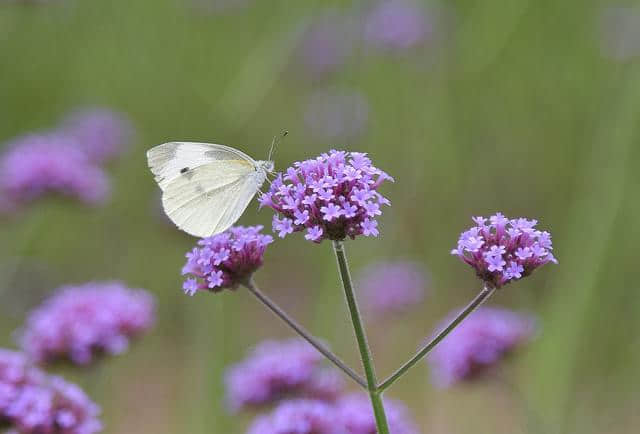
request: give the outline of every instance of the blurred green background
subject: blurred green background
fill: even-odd
[[[403,363],[446,313],[469,300],[480,287],[471,270],[449,254],[460,232],[471,224],[470,216],[503,211],[507,216],[539,218],[541,228],[552,231],[559,266],[549,266],[498,293],[490,303],[537,313],[543,328],[538,339],[505,367],[518,394],[491,380],[442,391],[431,387],[427,364],[420,364],[386,394],[406,402],[425,433],[631,433],[640,430],[640,309],[638,261],[640,194],[640,58],[608,56],[603,47],[602,11],[610,3],[590,0],[540,0],[423,2],[436,23],[429,43],[403,54],[369,50],[357,41],[345,63],[328,77],[312,77],[297,65],[298,42],[314,18],[330,5],[354,17],[366,4],[332,1],[248,1],[245,6],[215,12],[189,0],[52,0],[44,3],[0,2],[0,141],[53,126],[65,113],[85,105],[101,105],[127,114],[138,131],[130,150],[109,168],[113,183],[112,200],[96,210],[56,199],[37,202],[18,218],[1,222],[0,346],[14,347],[12,333],[37,301],[61,284],[113,278],[150,290],[158,299],[159,318],[155,329],[127,352],[91,370],[69,373],[102,407],[107,433],[243,433],[251,414],[229,415],[224,408],[223,370],[263,338],[291,336],[290,332],[244,291],[186,296],[180,291],[183,256],[195,241],[162,220],[158,206],[159,191],[146,167],[145,150],[168,140],[198,140],[234,145],[256,158],[265,158],[271,138],[286,128],[290,132],[275,153],[277,169],[335,147],[366,152],[397,181],[382,188],[393,204],[380,219],[381,237],[346,243],[354,273],[374,260],[400,258],[421,261],[433,277],[427,300],[405,316],[366,319],[380,377]],[[329,243],[314,246],[298,234],[276,242],[267,251],[265,264],[256,277],[262,288],[355,366],[359,363]],[[309,96],[324,89],[348,89],[363,95],[368,102],[368,120],[360,133],[346,139],[321,140],[310,135],[303,116]],[[270,226],[271,212],[251,205],[239,223]],[[543,421],[543,428],[527,425],[527,407]]]

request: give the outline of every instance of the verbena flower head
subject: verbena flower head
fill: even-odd
[[[48,376],[38,369],[29,365],[25,356],[16,352],[0,349],[0,426],[8,425],[9,431],[24,434],[93,434],[101,431],[102,427],[98,417],[100,411],[98,406],[90,400],[78,386],[67,382],[61,378]]]
[[[478,276],[490,287],[499,288],[504,285],[527,276],[537,268],[549,262],[558,263],[551,251],[553,249],[550,232],[536,230],[537,220],[528,220],[524,218],[508,219],[499,212],[488,219],[481,217],[474,217],[475,226],[462,233],[458,241],[458,246],[450,252],[475,269]]]
[[[0,196],[4,197],[4,201],[19,205],[33,200],[47,193],[57,193],[76,198],[88,204],[99,204],[107,198],[109,191],[109,182],[105,173],[91,162],[73,138],[59,134],[35,134],[22,137],[7,146],[8,149],[0,159]]]
[[[434,383],[442,387],[446,387],[461,381],[472,379],[483,373],[496,364],[515,349],[528,341],[536,334],[536,322],[533,317],[502,309],[481,307],[466,319],[456,328],[431,352],[427,359],[432,369],[432,376]],[[442,323],[443,328],[448,322],[460,312],[456,311],[450,314],[449,318]]]
[[[318,91],[312,94],[309,99],[304,114],[304,122],[311,136],[317,140],[323,142],[330,140],[348,140],[356,138],[364,131],[367,123],[369,111],[369,106],[365,96],[357,92],[348,90],[331,89]]]
[[[347,434],[341,427],[336,425],[336,411],[333,406],[324,402],[312,400],[301,399],[284,402],[277,407],[270,414],[258,417],[246,433],[251,434]]]
[[[336,404],[336,425],[342,426],[344,431],[339,431],[350,434],[373,434],[377,433],[375,418],[372,410],[371,403],[366,395],[358,394],[353,394],[340,399]],[[420,432],[416,426],[409,413],[407,408],[401,402],[389,399],[384,399],[384,406],[389,426],[390,432],[394,434],[419,434]]]
[[[244,227],[240,226],[235,226],[224,232],[198,241],[198,246],[186,254],[187,261],[182,270],[182,275],[192,275],[183,283],[183,289],[186,294],[193,295],[199,290],[206,290],[217,292],[227,288],[234,289],[240,284],[245,283],[262,264],[265,250],[268,244],[274,242],[272,237],[261,233],[263,226]]]
[[[225,375],[225,380],[227,392],[227,400],[231,409],[235,411],[245,407],[265,405],[287,397],[296,396],[312,397],[325,400],[334,399],[341,391],[344,384],[336,377],[321,368],[322,356],[308,343],[299,339],[292,339],[283,341],[265,341],[252,350],[247,358],[229,368]]]
[[[292,167],[288,168],[285,175],[279,174],[272,184],[270,190],[260,197],[260,205],[270,207],[278,213],[273,220],[273,229],[281,238],[291,233],[305,230],[307,240],[319,243],[325,239],[342,240],[347,237],[354,238],[359,235],[370,236],[378,236],[378,231],[376,217],[382,214],[382,207],[391,203],[376,190],[386,180],[393,180],[389,175],[374,166],[365,153],[349,152],[333,150],[316,158],[295,163]]]
[[[429,37],[431,30],[431,25],[427,18],[425,11],[415,2],[407,0],[392,0],[381,2],[371,10],[365,21],[364,36],[365,41],[381,49],[402,51],[413,47]]]
[[[76,364],[84,365],[90,363],[99,353],[118,354],[126,350],[130,340],[149,329],[154,321],[154,298],[144,290],[128,288],[120,282],[92,282],[75,286],[65,286],[58,289],[54,295],[37,308],[31,312],[19,337],[20,344],[24,351],[37,362],[44,363],[61,359],[66,359]]]
[[[75,112],[64,121],[60,132],[75,139],[78,145],[87,155],[92,162],[102,163],[112,159],[120,154],[132,138],[133,128],[131,123],[122,115],[108,109],[100,108],[93,108]]]
[[[380,314],[403,311],[423,301],[428,280],[423,269],[417,263],[401,261],[397,262],[382,262],[371,264],[363,270],[357,287],[363,296],[363,303],[369,311]]]

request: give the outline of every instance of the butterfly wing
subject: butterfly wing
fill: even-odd
[[[168,184],[163,194],[162,202],[166,213],[179,228],[193,236],[204,237],[219,233],[229,228],[241,216],[264,179],[258,180],[259,173],[253,168],[247,169],[246,164],[242,164],[240,160],[229,160],[224,167],[217,164],[207,164],[194,169],[191,179],[179,178]]]
[[[256,166],[255,161],[245,154],[227,146],[199,143],[173,142],[155,147],[148,152],[149,165],[163,191],[162,201],[166,214],[181,229],[194,236],[204,237],[219,233],[229,228],[242,214],[266,177],[265,171]]]
[[[192,142],[169,142],[154,147],[147,152],[148,164],[159,186],[163,191],[173,181],[181,177],[200,166],[217,162],[223,163],[229,160],[243,160],[252,167],[257,163],[250,157],[242,152],[227,146],[215,144]]]

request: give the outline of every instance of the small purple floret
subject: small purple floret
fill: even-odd
[[[481,217],[473,217],[476,226],[462,233],[458,241],[457,248],[451,252],[476,270],[477,275],[490,287],[499,288],[506,284],[530,275],[536,268],[550,262],[558,264],[551,251],[552,247],[551,236],[548,232],[535,229],[538,220],[529,220],[522,218],[510,220],[499,212],[488,219]]]
[[[354,238],[359,235],[375,236],[379,234],[375,218],[381,214],[381,205],[390,205],[389,201],[376,191],[384,180],[394,181],[389,175],[373,166],[370,159],[364,153],[348,152],[333,150],[316,158],[296,163],[286,171],[286,175],[280,174],[273,182],[269,191],[262,196],[259,204],[272,208],[278,213],[273,220],[273,230],[283,237],[290,233],[306,230],[305,239],[318,243],[325,239],[342,240],[347,237]]]
[[[0,348],[0,427],[9,428],[9,432],[16,432],[22,434],[92,434],[102,431],[102,426],[98,418],[100,411],[99,407],[89,399],[79,387],[60,378],[49,376],[29,364],[25,355]]]
[[[186,279],[183,285],[184,292],[189,295],[193,295],[199,290],[207,290],[218,292],[224,289],[235,289],[238,285],[243,283],[262,265],[265,249],[273,240],[272,236],[262,234],[262,226],[245,227],[235,226],[224,232],[198,241],[198,246],[186,254],[187,261],[182,270],[182,275],[193,275]],[[274,229],[284,234],[289,233],[293,230],[291,223],[283,220],[277,227],[274,221]]]
[[[130,289],[119,282],[92,282],[81,285],[60,287],[54,295],[37,308],[31,312],[19,337],[21,347],[32,359],[39,363],[45,363],[65,358],[76,364],[85,365],[93,361],[95,357],[103,353],[118,354],[126,350],[130,340],[148,330],[154,324],[154,299],[148,292],[138,289]]]
[[[532,317],[504,309],[492,308],[480,308],[468,317],[443,340],[430,354],[427,359],[432,368],[432,376],[434,383],[442,387],[448,387],[458,382],[474,378],[485,372],[518,347],[530,340],[536,332],[536,320]],[[455,310],[442,324],[439,330],[449,323],[459,312]]]
[[[287,397],[295,396],[310,397],[326,400],[332,400],[341,392],[343,385],[340,377],[335,376],[332,371],[323,370],[321,363],[324,358],[308,343],[299,339],[292,339],[283,341],[265,341],[252,350],[250,354],[242,361],[230,367],[225,376],[228,403],[231,409],[236,411],[242,408],[266,405]]]

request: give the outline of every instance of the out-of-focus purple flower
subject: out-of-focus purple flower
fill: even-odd
[[[343,431],[337,431],[352,434],[373,434],[377,433],[375,419],[370,401],[366,395],[356,394],[349,395],[339,400],[336,404],[336,426],[343,426]],[[420,432],[409,414],[408,410],[401,402],[388,399],[384,399],[384,406],[390,431],[394,434],[417,434]]]
[[[324,141],[331,140],[343,140],[352,139],[360,135],[364,130],[368,119],[369,107],[367,100],[362,94],[352,91],[341,91],[332,89],[328,90],[317,91],[310,96],[304,115],[304,122],[310,133],[316,140]]]
[[[347,434],[341,426],[338,426],[336,419],[336,409],[331,405],[321,401],[301,399],[284,402],[281,404],[271,413],[267,415],[258,417],[246,433],[250,434]]]
[[[304,34],[297,50],[299,61],[308,73],[317,78],[323,77],[333,72],[338,68],[343,65],[353,49],[353,32],[348,17],[335,10],[329,10],[318,14]]]
[[[336,400],[343,391],[345,386],[343,376],[336,370],[324,368],[316,370],[307,382],[303,386],[298,393],[299,396],[330,402]]]
[[[466,319],[445,338],[430,354],[427,359],[432,369],[432,376],[434,383],[442,387],[446,387],[461,381],[474,378],[496,364],[515,349],[528,341],[536,334],[536,320],[531,316],[521,314],[504,309],[492,308],[480,308]],[[456,311],[451,313],[438,330],[447,325],[460,312]]]
[[[417,263],[409,262],[382,262],[369,265],[363,270],[357,287],[361,292],[367,310],[380,314],[403,311],[422,301],[425,295],[425,291],[428,281],[423,269]]]
[[[35,134],[22,137],[7,146],[8,149],[0,159],[0,195],[5,203],[14,207],[31,201],[47,193],[52,192],[74,197],[88,204],[99,204],[107,198],[109,191],[109,182],[104,172],[92,163],[74,139],[60,134]]]
[[[4,415],[6,409],[15,399],[15,397],[21,387],[31,384],[37,384],[42,382],[44,378],[44,373],[37,369],[30,366],[28,359],[23,353],[0,348],[0,415]]]
[[[391,203],[376,190],[386,180],[393,180],[389,175],[372,165],[371,161],[364,153],[348,152],[332,150],[314,159],[297,162],[286,170],[286,174],[279,174],[273,182],[269,191],[261,196],[259,205],[273,208],[281,217],[274,215],[273,228],[282,237],[289,233],[307,230],[306,239],[318,243],[325,239],[342,240],[347,237],[354,238],[359,235],[376,236],[370,229],[380,211],[381,206]],[[373,207],[378,211],[372,212]]]
[[[9,431],[24,434],[93,434],[101,431],[102,427],[98,418],[100,411],[98,406],[90,400],[80,388],[57,377],[50,377],[28,363],[26,357],[21,353],[0,349],[0,426],[8,425]]]
[[[386,0],[381,2],[371,10],[365,19],[364,32],[364,38],[366,42],[380,49],[401,51],[414,47],[429,37],[432,31],[431,24],[424,9],[415,2],[407,0]]]
[[[126,350],[131,339],[138,336],[150,328],[154,321],[154,298],[144,290],[128,288],[120,282],[92,282],[81,285],[62,287],[39,307],[31,312],[19,337],[20,344],[24,351],[37,362],[44,363],[66,358],[76,364],[84,365],[90,363],[100,353],[118,354]]]
[[[475,269],[478,276],[490,287],[499,288],[508,283],[529,275],[537,268],[549,262],[558,263],[551,251],[553,249],[550,232],[535,230],[537,220],[528,220],[524,218],[508,219],[501,213],[497,213],[489,218],[489,222],[485,217],[473,217],[476,226],[462,233],[458,241],[457,248],[450,252]]]
[[[625,61],[640,56],[640,7],[622,6],[611,6],[605,8],[602,12],[600,25],[601,37],[601,51],[604,56],[619,61]]]
[[[247,358],[229,368],[225,376],[228,403],[231,409],[235,411],[245,407],[258,406],[275,402],[286,397],[297,396],[311,397],[326,400],[333,400],[340,393],[343,385],[339,378],[322,369],[321,365],[322,357],[310,344],[299,339],[292,339],[283,341],[267,341],[263,342],[251,351]]]
[[[74,138],[79,146],[87,155],[90,161],[99,164],[110,160],[119,155],[129,143],[133,134],[133,127],[130,121],[120,114],[108,109],[100,108],[93,108],[75,112],[65,119],[60,130],[62,134]]]
[[[198,241],[198,246],[186,255],[187,261],[182,270],[182,274],[195,276],[184,281],[183,289],[186,294],[193,295],[199,290],[208,290],[214,292],[219,292],[226,288],[233,289],[247,280],[262,265],[265,249],[273,240],[272,236],[261,234],[263,226],[244,227],[240,226],[235,226],[224,232]]]

